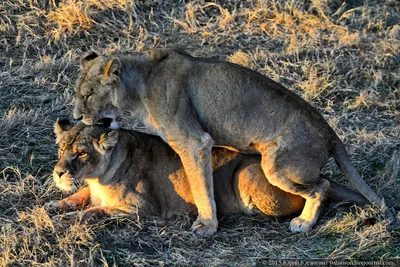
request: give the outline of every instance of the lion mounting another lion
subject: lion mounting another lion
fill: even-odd
[[[244,153],[261,155],[261,167],[265,176],[271,184],[287,192],[304,198],[306,202],[301,214],[290,222],[291,231],[306,231],[316,224],[323,202],[329,193],[330,184],[328,180],[320,176],[320,171],[330,157],[334,157],[341,170],[358,191],[372,203],[381,208],[386,217],[392,222],[395,218],[382,199],[364,182],[351,162],[342,142],[321,115],[309,104],[294,93],[268,78],[252,70],[232,63],[193,57],[182,51],[171,49],[155,49],[145,53],[116,54],[109,56],[99,56],[94,53],[85,54],[81,60],[81,73],[76,85],[76,97],[74,113],[75,119],[81,119],[85,123],[91,125],[104,118],[115,118],[118,111],[128,111],[145,124],[147,128],[167,142],[179,156],[187,175],[194,201],[199,214],[193,225],[193,231],[200,235],[212,235],[217,229],[217,213],[213,189],[212,162],[211,148],[216,145]]]
[[[133,214],[155,216],[167,219],[176,214],[197,212],[189,182],[178,155],[159,137],[138,132],[120,129],[116,130],[99,126],[89,126],[82,124],[74,126],[67,120],[56,121],[55,128],[59,150],[59,158],[53,172],[54,181],[58,187],[64,191],[75,191],[84,180],[88,185],[66,199],[45,203],[46,207],[51,210],[61,208],[65,210],[75,210],[62,215],[55,215],[54,220],[79,218],[85,221],[93,217],[99,217],[106,214]],[[297,215],[303,210],[305,201],[302,197],[285,192],[269,183],[265,177],[260,165],[260,156],[243,154],[216,147],[212,152],[213,163],[214,191],[219,217],[238,213],[261,214],[278,217]],[[361,195],[334,183],[329,196],[337,200],[362,204],[369,202]],[[85,210],[81,211],[82,206],[90,206]]]

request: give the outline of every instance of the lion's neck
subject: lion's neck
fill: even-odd
[[[151,65],[149,61],[143,56],[139,55],[120,55],[119,57],[121,65],[120,84],[120,88],[116,96],[113,104],[121,110],[127,110],[135,113],[135,111],[139,110],[143,110],[141,100],[145,93],[146,87],[145,89],[146,80],[148,75],[151,71]],[[137,114],[140,118],[143,117],[143,114]]]
[[[121,131],[120,132],[120,139],[115,146],[110,156],[109,163],[107,169],[104,174],[101,178],[101,181],[106,183],[111,181],[111,178],[113,183],[117,183],[127,178],[131,179],[135,179],[137,177],[125,177],[133,172],[133,168],[135,168],[135,172],[142,172],[144,167],[143,160],[137,153],[137,149],[135,147],[137,141],[135,137],[128,136]]]

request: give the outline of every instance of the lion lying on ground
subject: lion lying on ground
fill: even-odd
[[[74,112],[75,119],[80,119],[87,124],[94,124],[102,118],[115,117],[118,111],[130,111],[133,117],[140,119],[154,133],[162,137],[179,156],[186,171],[195,204],[199,214],[193,225],[194,231],[200,235],[212,235],[217,230],[216,207],[214,199],[212,168],[212,147],[218,146],[245,153],[261,155],[261,168],[269,183],[287,192],[300,196],[306,200],[303,211],[290,222],[291,231],[307,231],[317,222],[321,206],[326,197],[330,187],[329,181],[320,176],[320,171],[330,157],[334,157],[345,176],[364,197],[379,207],[390,221],[396,219],[382,199],[366,184],[352,164],[343,144],[318,111],[294,93],[268,78],[254,71],[232,63],[193,57],[182,51],[171,49],[155,49],[145,53],[131,53],[100,56],[90,52],[81,58],[81,73],[76,85],[76,98]]]
[[[67,209],[77,208],[91,204],[91,207],[83,211],[70,212],[52,217],[55,219],[79,217],[84,220],[103,215],[123,213],[156,216],[168,218],[177,213],[189,212],[197,213],[188,179],[179,157],[160,137],[123,129],[115,130],[99,126],[88,126],[81,124],[74,126],[67,120],[55,122],[55,131],[59,147],[58,156],[59,160],[54,169],[53,175],[56,185],[64,191],[74,191],[83,180],[89,185],[64,200],[47,202],[45,206],[50,209],[60,208]],[[281,217],[298,214],[302,211],[305,201],[302,197],[285,192],[269,183],[265,177],[260,165],[260,156],[242,154],[222,148],[214,148],[212,153],[214,176],[214,190],[219,217],[236,213],[261,214]],[[360,203],[369,202],[360,195],[336,184],[332,183],[331,195],[337,199]]]

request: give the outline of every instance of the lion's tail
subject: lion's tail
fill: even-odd
[[[382,211],[385,215],[390,221],[394,221],[396,219],[386,205],[384,200],[375,193],[367,184],[359,174],[355,167],[351,162],[350,158],[343,144],[336,135],[333,141],[333,155],[335,160],[339,167],[346,177],[359,192],[367,199],[372,203],[381,208]]]
[[[370,203],[363,195],[358,192],[352,190],[333,181],[326,177],[323,177],[328,180],[329,180],[330,184],[330,188],[329,197],[330,198],[334,200],[339,201],[350,204],[365,205]],[[397,210],[400,210],[400,200],[398,200],[386,199],[385,201],[387,205]]]
[[[330,188],[329,197],[334,200],[341,201],[348,203],[352,203],[360,205],[365,205],[369,203],[369,202],[363,195],[359,193],[349,189],[328,179],[330,183]]]

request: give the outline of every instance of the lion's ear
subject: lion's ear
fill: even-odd
[[[119,78],[120,72],[120,61],[116,58],[111,58],[106,64],[103,71],[104,77],[103,75],[102,83],[104,84],[111,83]]]
[[[71,122],[67,119],[61,119],[63,120],[58,119],[57,120],[54,125],[54,132],[56,135],[56,143],[58,144],[61,140],[65,133],[70,130],[73,126]]]
[[[110,131],[112,132],[102,134],[97,142],[94,143],[95,148],[101,153],[103,154],[106,151],[114,147],[118,141],[118,131]]]
[[[98,57],[98,54],[92,51],[90,51],[85,53],[84,53],[81,58],[80,62],[81,66],[82,69],[86,67],[89,62]]]
[[[155,48],[157,49],[154,49],[146,51],[146,52],[150,57],[152,60],[156,61],[160,61],[168,57],[171,53],[171,49],[159,48]]]

